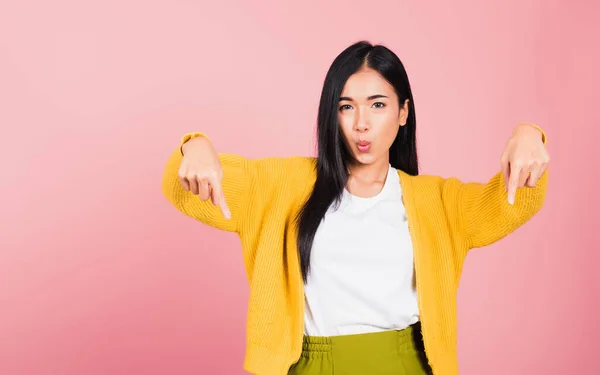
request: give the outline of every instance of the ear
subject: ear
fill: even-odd
[[[409,112],[409,99],[406,99],[402,108],[400,108],[398,121],[401,127],[406,125]]]

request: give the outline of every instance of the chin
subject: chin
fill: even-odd
[[[358,164],[364,165],[368,165],[373,164],[377,160],[376,156],[370,153],[355,153],[354,157]]]

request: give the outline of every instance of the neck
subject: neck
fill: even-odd
[[[364,183],[381,183],[386,179],[389,168],[389,158],[383,158],[375,162],[367,165],[358,163],[352,164],[349,168],[350,179],[358,180]]]

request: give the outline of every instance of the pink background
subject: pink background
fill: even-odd
[[[597,233],[599,202],[594,179],[598,169],[598,43],[599,27],[594,25],[600,7],[589,1],[417,2],[311,1],[255,3],[244,1],[4,1],[0,7],[0,159],[2,175],[0,213],[0,375],[243,374],[247,286],[237,237],[208,228],[177,213],[161,195],[160,182],[165,161],[185,131],[207,131],[220,151],[241,153],[247,157],[312,154],[316,108],[323,78],[332,59],[350,43],[364,38],[390,46],[405,62],[414,89],[423,173],[484,181],[498,170],[500,154],[514,126],[521,121],[537,122],[548,131],[552,175],[546,206],[531,222],[501,242],[472,253],[467,260],[459,294],[459,359],[462,374],[597,374],[599,323],[598,243],[592,231]]]

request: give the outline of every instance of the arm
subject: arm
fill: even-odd
[[[482,247],[493,243],[503,238],[531,219],[543,206],[546,194],[548,181],[548,174],[546,167],[549,159],[545,150],[546,135],[538,126],[521,125],[513,134],[502,157],[502,167],[503,171],[498,173],[486,183],[461,183],[455,179],[448,180],[448,191],[456,191],[458,217],[464,232],[470,248]]]
[[[251,164],[248,160],[238,155],[228,154],[217,154],[221,165],[222,173],[221,187],[226,200],[228,209],[231,213],[231,219],[226,219],[220,207],[215,205],[210,199],[203,200],[191,191],[184,189],[180,180],[180,169],[183,158],[182,147],[189,139],[200,136],[206,137],[201,133],[192,133],[184,136],[178,148],[171,153],[164,170],[162,181],[162,193],[177,210],[186,215],[218,229],[234,232],[238,230],[240,224],[244,217],[247,204],[249,200],[248,196],[253,175]]]
[[[514,205],[508,202],[506,187],[502,173],[498,173],[485,184],[477,183],[467,183],[460,186],[458,195],[459,199],[459,214],[471,249],[489,245],[503,238],[524,224],[536,214],[543,206],[546,194],[548,179],[547,170],[538,181],[535,187],[522,187],[517,189]]]

